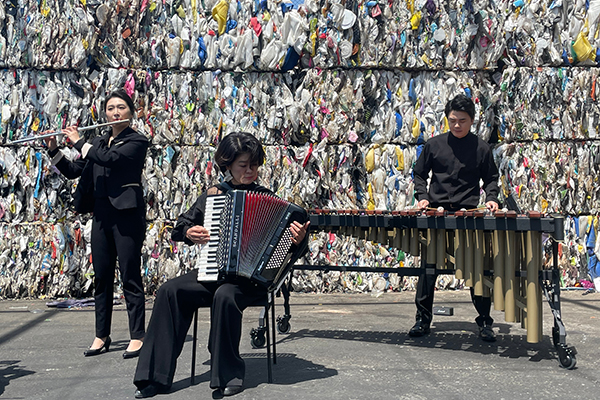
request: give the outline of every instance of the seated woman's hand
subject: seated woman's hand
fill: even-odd
[[[208,243],[210,239],[210,235],[208,229],[202,226],[197,225],[190,228],[186,231],[186,237],[191,241],[196,244],[202,245]]]
[[[300,244],[303,241],[306,234],[308,230],[309,224],[310,226],[310,221],[308,221],[304,224],[302,224],[296,221],[294,221],[290,226],[290,230],[292,234],[292,242],[296,245]]]

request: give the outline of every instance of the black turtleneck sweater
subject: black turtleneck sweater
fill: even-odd
[[[464,138],[457,138],[449,132],[438,136],[435,136],[428,140],[414,167],[414,181],[416,194],[419,201],[424,199],[429,200],[431,208],[442,206],[448,210],[456,210],[464,207],[468,209],[478,207],[481,187],[486,192],[486,202],[491,201],[498,202],[498,170],[494,162],[491,150],[487,143],[472,133],[468,133]],[[428,189],[427,180],[431,171],[432,174]],[[480,180],[484,182],[480,187]]]

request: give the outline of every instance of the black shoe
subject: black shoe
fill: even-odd
[[[96,349],[91,349],[91,348],[84,351],[84,356],[88,357],[98,355],[102,353],[102,352],[104,348],[107,353],[109,349],[111,343],[111,339],[109,335],[100,348]]]
[[[485,325],[483,326],[479,326],[479,337],[483,340],[487,342],[495,342],[496,340],[496,336],[490,325]]]
[[[414,337],[420,337],[430,333],[430,324],[425,322],[421,320],[417,320],[417,321],[414,326],[410,329],[409,334],[409,336]]]
[[[125,351],[122,355],[124,359],[126,359],[138,357],[141,351],[141,346],[138,350],[132,351]]]
[[[243,391],[243,390],[242,386],[234,385],[230,386],[228,386],[224,388],[222,392],[223,394],[223,396],[232,396],[237,394]]]
[[[156,385],[152,384],[148,384],[148,385],[141,389],[137,389],[134,394],[134,397],[137,399],[147,398],[155,396],[158,392],[158,388]]]

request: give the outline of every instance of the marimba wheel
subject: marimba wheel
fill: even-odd
[[[287,333],[290,331],[291,327],[291,325],[287,319],[283,319],[277,322],[277,329],[278,333],[283,334]]]
[[[573,348],[566,347],[565,345],[559,345],[557,347],[559,362],[561,367],[571,370],[576,366],[576,359],[575,355],[576,353]]]
[[[260,328],[253,328],[250,333],[251,339],[251,343],[252,347],[256,349],[264,347],[266,344],[266,338],[265,334],[266,328],[262,327],[258,327]]]

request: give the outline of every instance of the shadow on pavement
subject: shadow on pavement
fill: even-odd
[[[22,334],[35,327],[47,319],[51,317],[57,312],[53,310],[51,311],[41,311],[39,316],[32,320],[5,334],[0,337],[0,345],[13,339],[17,336]]]
[[[274,379],[273,384],[282,385],[291,385],[306,381],[310,381],[332,377],[338,374],[337,370],[300,358],[291,353],[277,353],[277,364],[273,365],[273,373]],[[257,354],[250,353],[241,355],[246,364],[246,373],[244,381],[244,389],[254,388],[263,383],[267,383],[267,367],[266,354]],[[189,377],[173,383],[169,393],[173,393],[191,386]],[[195,385],[209,382],[210,378],[210,370],[195,376]],[[210,361],[206,360],[202,365],[209,365]]]
[[[24,369],[18,365],[19,360],[7,360],[5,361],[0,361],[0,396],[4,393],[6,386],[8,386],[11,380],[17,379],[29,375],[33,374],[36,372]]]
[[[493,325],[497,333],[497,341],[491,343],[482,341],[478,336],[475,323],[453,322],[433,322],[431,334],[415,338],[409,336],[408,332],[386,331],[338,330],[320,330],[304,329],[291,334],[277,342],[281,343],[308,338],[328,339],[410,346],[413,347],[432,348],[486,354],[495,354],[500,357],[517,358],[527,358],[531,361],[552,360],[558,358],[549,337],[544,337],[540,343],[528,343],[525,334],[511,334],[510,330],[513,326],[501,323]]]

